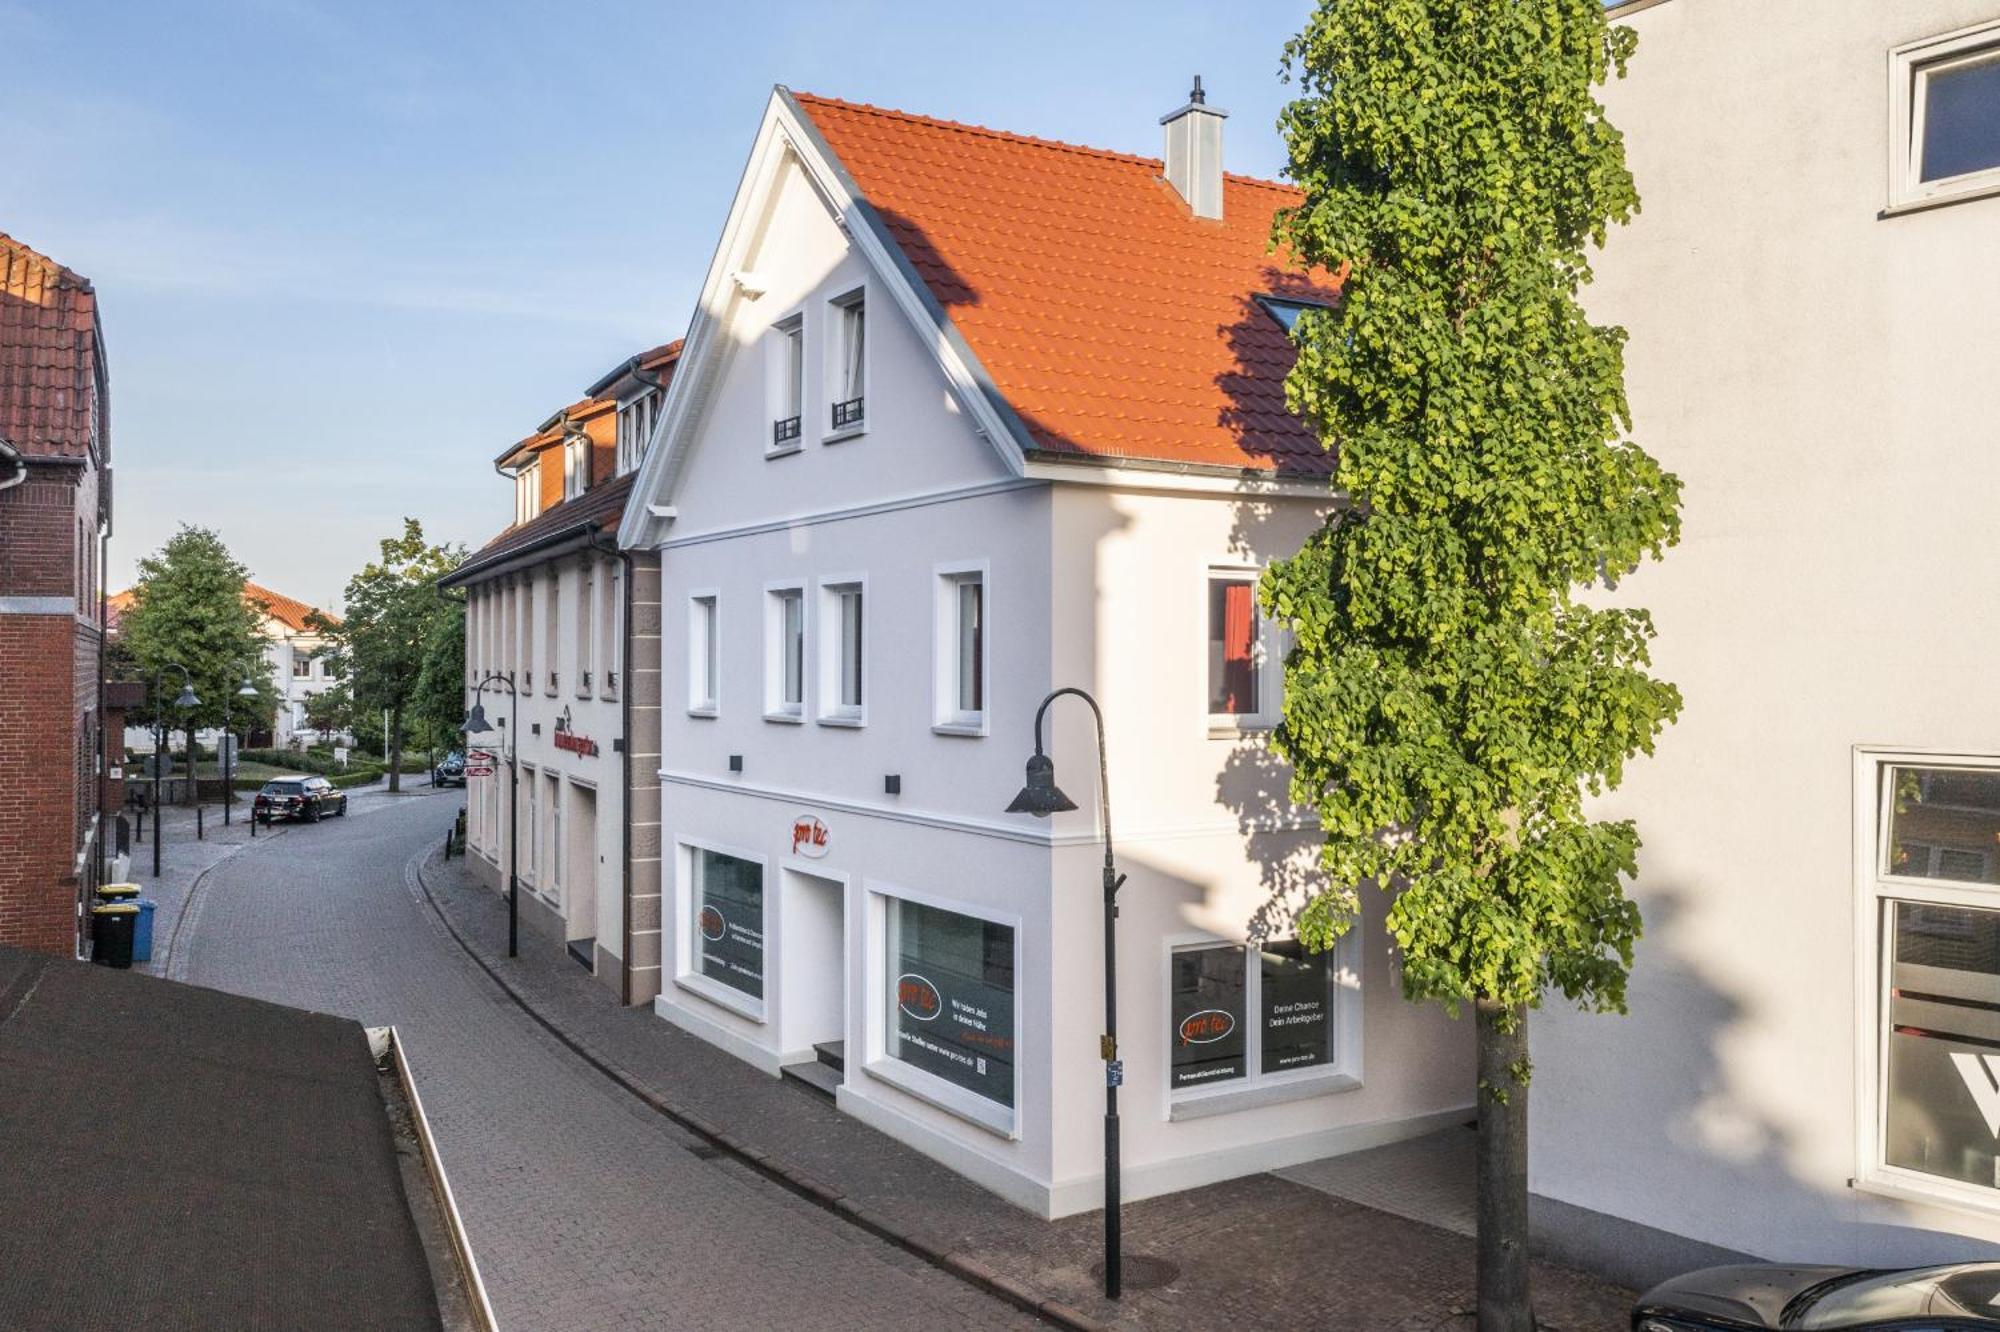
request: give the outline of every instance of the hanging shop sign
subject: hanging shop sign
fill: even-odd
[[[829,830],[822,820],[812,814],[800,814],[793,821],[791,833],[792,854],[817,860],[826,856],[829,840]]]
[[[593,739],[579,735],[573,731],[570,711],[566,706],[555,720],[552,741],[555,748],[585,757],[596,757],[600,753],[598,743]]]

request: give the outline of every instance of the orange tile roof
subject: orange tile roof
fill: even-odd
[[[268,616],[278,620],[294,631],[305,631],[307,627],[306,617],[314,608],[295,599],[274,592],[247,580],[244,586],[244,599]],[[115,629],[120,616],[136,602],[135,589],[127,589],[111,595],[107,602],[111,627]],[[328,612],[319,612],[327,619],[338,625],[340,618]]]
[[[28,457],[82,458],[88,456],[92,440],[92,413],[105,410],[99,396],[103,351],[94,290],[88,280],[0,232],[0,438]],[[108,462],[108,428],[100,419],[96,438]]]
[[[1043,450],[1056,454],[1323,475],[1332,463],[1312,432],[1285,408],[1282,383],[1295,358],[1288,335],[1253,299],[1263,293],[1331,302],[1339,287],[1332,275],[1303,273],[1269,250],[1273,214],[1301,197],[1291,186],[1226,175],[1222,220],[1198,220],[1163,177],[1161,160],[1043,140],[810,95],[793,95]]]

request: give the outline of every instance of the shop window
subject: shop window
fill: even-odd
[[[1011,1125],[1015,1096],[1015,927],[895,897],[887,900],[887,979],[885,1052],[891,1061],[920,1073],[956,1094],[945,1099],[954,1109],[982,1105],[1003,1113],[998,1117],[972,1112],[993,1126]]]
[[[1890,94],[1893,119],[1892,204],[1915,205],[2000,192],[2000,24],[1987,24],[1900,47],[1892,53]]]
[[[987,584],[983,566],[939,571],[935,614],[936,628],[935,727],[942,732],[964,734],[985,734],[987,711]]]
[[[1216,1086],[1243,1087],[1332,1065],[1335,1056],[1334,981],[1329,954],[1308,952],[1299,942],[1270,942],[1257,949],[1235,944],[1203,944],[1173,949],[1170,960],[1170,1087],[1176,1092]]]
[[[1876,833],[1866,872],[1868,930],[1878,935],[1861,941],[1881,970],[1873,998],[1878,1057],[1875,1077],[1881,1139],[1861,1162],[1864,1182],[1922,1189],[1992,1206],[2000,1203],[2000,890],[1993,851],[2000,842],[2000,764],[1879,760],[1864,755],[1860,786],[1874,806],[1860,811]]]
[[[1207,583],[1207,711],[1211,727],[1225,730],[1266,725],[1265,655],[1261,617],[1256,604],[1257,574],[1247,571],[1211,571]]]
[[[692,891],[691,974],[761,1005],[764,997],[764,895],[763,866],[758,862],[701,847],[690,848]]]

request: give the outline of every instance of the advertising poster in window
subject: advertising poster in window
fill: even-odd
[[[891,976],[889,1018],[890,1053],[898,1060],[1002,1106],[1014,1105],[1014,930],[1007,926],[901,900],[891,900],[889,913]]]
[[[1183,949],[1172,954],[1171,1049],[1171,1087],[1177,1089],[1220,1083],[1243,1077],[1246,1071],[1247,1036],[1244,1021],[1246,1001],[1245,949],[1239,945]]]
[[[1268,944],[1261,953],[1262,1072],[1267,1074],[1317,1066],[1330,1061],[1330,1039],[1327,953],[1309,953],[1296,940]]]
[[[2000,912],[1904,901],[1894,903],[1894,959],[1888,994],[1890,1028],[1886,1082],[1885,1163],[1988,1188],[2000,1188]]]
[[[764,952],[762,867],[758,863],[698,848],[695,853],[695,940],[701,976],[755,999],[763,999]]]

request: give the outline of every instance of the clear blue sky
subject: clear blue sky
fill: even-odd
[[[489,460],[628,353],[680,335],[772,83],[1119,150],[1158,154],[1158,117],[1181,103],[1193,73],[1228,111],[1228,168],[1276,176],[1280,48],[1309,11],[1307,0],[1009,4],[517,2],[513,0],[0,0],[7,73],[0,80],[0,228],[95,280],[110,355],[116,496],[113,587],[183,521],[215,527],[261,582],[301,599],[333,605],[346,579],[409,514],[437,538],[480,544],[508,521],[512,496]]]

